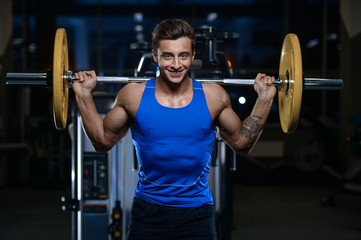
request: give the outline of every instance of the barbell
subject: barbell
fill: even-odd
[[[302,59],[301,50],[299,40],[296,34],[290,33],[285,36],[282,46],[280,60],[279,71],[279,75],[273,84],[278,88],[278,100],[280,121],[283,132],[288,133],[293,133],[297,127],[300,114],[303,89],[308,90],[341,90],[343,87],[343,79],[303,78]],[[54,44],[53,63],[53,70],[45,73],[7,73],[6,78],[6,84],[29,85],[43,85],[52,88],[53,96],[53,114],[55,126],[59,131],[65,129],[67,120],[68,108],[69,88],[72,82],[77,80],[73,75],[73,71],[69,71],[68,56],[68,48],[66,30],[60,27],[56,32]],[[254,79],[197,79],[197,81],[229,85],[233,85],[250,86],[254,85]],[[151,78],[129,77],[118,77],[98,76],[97,79],[99,83],[119,83],[142,82],[149,80]]]

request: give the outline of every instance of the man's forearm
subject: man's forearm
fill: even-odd
[[[255,115],[253,114],[245,119],[242,123],[243,132],[243,136],[249,139],[254,139],[258,134],[264,127],[264,125],[256,121],[263,118],[259,117],[261,116]]]
[[[246,146],[243,147],[241,152],[238,153],[249,153],[260,136],[263,130],[264,126],[258,122],[257,121],[260,117],[256,115],[252,115],[243,120],[242,125],[242,134],[243,138],[246,138],[246,142],[247,142]]]
[[[242,136],[247,139],[248,144],[246,145],[248,146],[243,149],[243,152],[249,152],[253,147],[259,138],[263,130],[267,120],[273,101],[274,100],[268,101],[262,101],[264,100],[257,99],[256,103],[250,116],[243,120],[242,125]]]
[[[94,146],[96,150],[103,149],[105,144],[104,141],[104,134],[103,119],[97,111],[91,92],[80,96],[76,94],[76,100],[79,112],[81,116],[84,129],[89,139]]]

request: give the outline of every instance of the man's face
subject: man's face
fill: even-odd
[[[179,83],[183,80],[188,77],[188,73],[190,69],[191,63],[194,58],[195,53],[192,49],[191,44],[191,40],[187,37],[183,37],[176,40],[161,40],[159,43],[159,47],[156,51],[152,50],[154,61],[159,65],[160,76],[163,80],[168,81],[175,83]]]

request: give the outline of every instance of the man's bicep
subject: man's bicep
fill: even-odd
[[[231,107],[232,106],[227,106],[222,110],[217,119],[217,123],[216,124],[219,129],[219,131],[220,137],[230,144],[237,139],[238,139],[240,133],[241,127],[241,122],[238,116]]]
[[[125,136],[131,125],[136,113],[137,109],[139,105],[143,90],[145,85],[132,84],[128,84],[121,89],[118,94],[115,100],[115,104],[113,108],[109,112],[105,118],[104,123],[104,129],[106,136],[112,139],[117,142],[123,137]]]
[[[104,127],[105,137],[114,145],[123,137],[124,137],[128,130],[130,126],[130,122],[128,114],[124,108],[118,105],[117,105],[113,107],[113,108],[106,116],[104,120]]]

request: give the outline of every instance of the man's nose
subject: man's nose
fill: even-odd
[[[176,69],[180,68],[181,66],[180,60],[177,58],[173,58],[172,67],[174,67]]]

